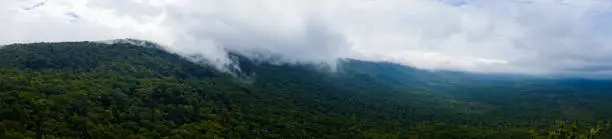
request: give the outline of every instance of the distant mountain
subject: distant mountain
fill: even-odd
[[[275,60],[275,56],[229,53],[240,67],[240,76],[232,75],[205,64],[192,62],[181,56],[166,52],[156,43],[132,39],[123,39],[103,42],[73,42],[12,44],[0,48],[0,137],[5,138],[256,138],[472,138],[587,137],[611,138],[612,132],[607,124],[612,118],[612,81],[577,79],[548,79],[535,77],[443,71],[429,71],[387,62],[374,62],[349,59],[341,60],[337,71],[322,70],[315,64],[285,64]]]

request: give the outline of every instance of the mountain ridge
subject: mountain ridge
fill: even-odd
[[[551,79],[580,80],[580,79],[589,80],[611,80],[604,78],[594,78],[574,76],[536,75],[532,75],[520,73],[495,73],[477,72],[461,71],[440,69],[436,70],[424,69],[404,64],[391,61],[372,61],[349,58],[340,58],[335,61],[342,62],[353,61],[357,61],[386,64],[392,64],[410,68],[413,70],[418,70],[435,73],[437,72],[458,74],[471,75],[478,77],[494,76],[498,79],[513,78]],[[240,63],[235,60],[238,57],[245,58],[255,63],[285,64],[299,64],[315,66],[319,68],[333,71],[335,69],[330,69],[331,66],[327,65],[323,62],[295,62],[295,60],[290,60],[291,58],[272,53],[256,52],[244,52],[228,49],[224,49],[232,63],[225,71],[237,72],[241,69],[232,69],[235,63]],[[72,43],[87,42],[109,44],[127,44],[135,46],[149,47],[165,51],[169,53],[178,54],[196,63],[212,65],[215,63],[206,59],[201,55],[182,55],[179,53],[173,52],[167,49],[161,44],[151,41],[132,38],[124,38],[122,39],[117,39],[94,41],[84,41],[62,42],[36,42],[39,43]],[[8,44],[3,46],[21,44],[33,44],[31,43],[18,43],[14,44]]]
[[[564,129],[553,126],[559,121],[580,122],[573,134],[587,134],[589,130],[597,131],[601,138],[611,137],[611,130],[597,123],[610,121],[612,109],[607,101],[612,98],[608,82],[571,80],[566,81],[534,78],[505,79],[500,77],[452,72],[432,72],[391,63],[352,60],[344,61],[337,72],[327,72],[314,66],[299,64],[280,64],[253,61],[245,56],[235,55],[244,79],[218,70],[214,67],[191,61],[182,56],[153,47],[140,47],[131,43],[60,42],[53,43],[14,44],[0,49],[0,136],[8,138],[44,137],[51,138],[154,138],[158,137],[179,138],[237,138],[241,137],[284,138],[310,137],[321,138],[519,138],[545,136],[565,136],[549,132]]]

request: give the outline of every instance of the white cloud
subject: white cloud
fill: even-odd
[[[612,28],[608,24],[612,19],[612,2],[605,0],[395,0],[340,0],[334,1],[310,0],[146,0],[2,0],[0,6],[0,43],[45,41],[101,40],[126,37],[152,40],[166,45],[170,50],[187,54],[201,54],[222,64],[229,63],[222,49],[252,52],[271,52],[289,57],[296,61],[327,62],[333,63],[335,59],[347,57],[371,60],[388,60],[428,69],[443,69],[485,72],[500,72],[572,74],[601,73],[612,70],[612,64],[608,64],[612,57],[612,43],[608,38],[612,37]]]

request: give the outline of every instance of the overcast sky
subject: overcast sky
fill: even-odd
[[[396,62],[427,69],[439,69],[481,72],[543,73],[597,76],[612,75],[612,1],[606,0],[47,0],[0,0],[0,44],[47,41],[71,41],[131,38],[150,40],[164,45],[173,51],[188,54],[201,54],[210,59],[225,61],[224,49],[247,52],[270,52],[286,56],[296,61],[332,62],[339,58],[354,58],[368,60],[383,60]]]

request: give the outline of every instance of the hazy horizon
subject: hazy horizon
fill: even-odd
[[[371,1],[364,0],[354,1],[280,1],[274,0],[252,1],[230,0],[226,1],[116,0],[105,1],[71,0],[10,0],[0,2],[0,19],[7,22],[0,23],[0,44],[49,41],[53,42],[72,41],[91,41],[128,38],[147,40],[159,43],[171,51],[186,55],[200,55],[221,65],[230,63],[224,49],[247,52],[267,52],[290,57],[292,61],[334,63],[337,58],[350,58],[374,61],[389,61],[431,70],[447,70],[486,73],[512,73],[538,75],[562,75],[586,77],[599,77],[612,75],[612,65],[607,61],[612,60],[612,42],[607,38],[612,37],[612,28],[606,26],[607,21],[612,21],[612,2],[600,0],[577,1],[573,0],[554,1],[544,0],[501,0],[497,1],[475,0],[419,0],[397,1],[393,0]]]

